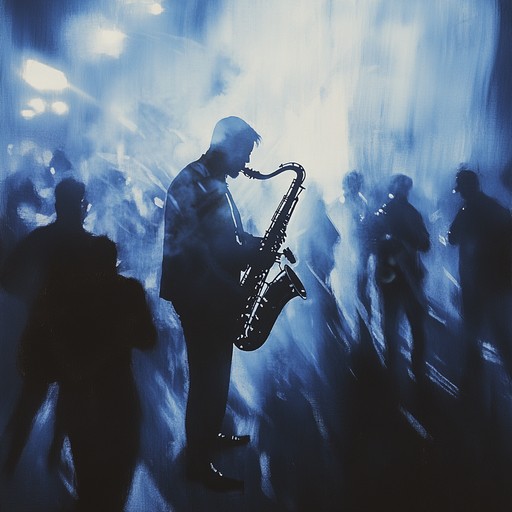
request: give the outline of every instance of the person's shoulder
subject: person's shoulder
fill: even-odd
[[[183,168],[173,179],[167,190],[167,200],[172,203],[179,202],[184,198],[189,196],[193,191],[197,182],[201,179],[201,177],[194,168],[194,161],[192,163]]]
[[[389,203],[388,207],[388,211],[392,212],[398,219],[404,221],[408,218],[421,218],[421,214],[417,208],[411,203],[407,200],[402,200],[392,199]]]
[[[19,246],[28,246],[47,243],[59,235],[59,231],[57,227],[55,222],[42,226],[37,227],[29,233],[20,241]]]
[[[111,248],[116,248],[115,242],[110,239],[107,235],[100,235],[92,233],[84,229],[82,234],[86,239],[90,240],[92,244],[100,245]]]
[[[486,194],[482,193],[482,196],[485,201],[489,204],[493,205],[494,207],[503,211],[509,212],[509,210],[498,200]]]
[[[178,173],[173,179],[169,188],[170,189],[185,185],[190,183],[195,182],[203,178],[208,174],[206,169],[204,165],[199,160],[190,163],[178,172]]]
[[[422,217],[422,215],[420,211],[415,206],[408,202],[408,209],[411,213],[417,217],[423,218]]]
[[[27,236],[27,238],[32,237],[30,238],[35,238],[43,236],[45,236],[48,234],[54,233],[58,231],[58,227],[55,221],[50,223],[45,225],[39,226],[32,230]]]
[[[498,217],[505,220],[511,218],[511,212],[496,199],[486,194],[482,193],[479,199],[480,199],[479,203],[474,207],[488,213],[497,218]]]
[[[119,299],[118,306],[123,310],[125,314],[132,315],[137,315],[148,309],[148,305],[145,288],[141,282],[135,278],[119,275],[115,275],[115,294]]]
[[[140,281],[132,277],[127,277],[119,274],[115,275],[116,283],[120,290],[127,294],[127,296],[131,296],[139,294],[145,294],[144,287]]]

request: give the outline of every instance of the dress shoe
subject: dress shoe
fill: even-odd
[[[187,478],[193,481],[199,482],[212,491],[223,492],[244,492],[244,481],[225,476],[218,470],[214,466],[210,461],[207,465],[201,466],[195,466],[187,467]]]
[[[250,441],[250,435],[244,435],[240,436],[232,435],[232,436],[221,433],[219,433],[216,440],[217,446],[221,448],[225,448],[243,446],[247,445]]]

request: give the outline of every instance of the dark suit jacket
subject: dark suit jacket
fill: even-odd
[[[230,197],[225,180],[212,177],[201,159],[186,166],[176,177],[168,189],[166,203],[162,270],[160,296],[166,300],[172,301],[180,316],[187,314],[187,310],[199,310],[212,315],[231,316],[234,309],[238,307],[242,298],[240,284],[240,273],[245,267],[258,245],[257,239],[244,232],[236,206]]]
[[[512,218],[509,211],[492,198],[481,192],[474,199],[467,201],[457,214],[449,230],[449,243],[459,246],[459,270],[462,288],[476,294],[510,290],[512,278]]]

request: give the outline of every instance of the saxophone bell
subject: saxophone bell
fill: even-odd
[[[253,351],[261,347],[268,337],[279,315],[286,304],[295,297],[299,297],[304,300],[308,297],[304,286],[298,276],[288,265],[284,265],[283,269],[273,280],[267,287],[265,291],[257,301],[255,307],[250,313],[246,313],[246,317],[249,321],[246,322],[242,334],[238,336],[235,345],[240,349],[244,351]]]

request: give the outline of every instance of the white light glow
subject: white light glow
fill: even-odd
[[[149,13],[155,15],[159,15],[163,13],[165,11],[164,10],[161,4],[157,3],[154,3],[149,6]]]
[[[43,99],[39,98],[32,98],[28,103],[29,106],[33,109],[36,114],[40,114],[43,113],[46,109],[46,103]]]
[[[126,38],[125,34],[117,30],[112,30],[100,29],[94,34],[91,45],[91,49],[94,54],[105,55],[116,58],[120,56],[124,48],[124,42]]]
[[[65,102],[61,101],[57,101],[52,103],[51,108],[54,113],[58,115],[63,115],[67,113],[68,113],[69,109],[68,105]]]
[[[45,91],[61,91],[69,86],[66,76],[63,72],[34,60],[28,59],[25,63],[22,74],[23,79],[31,86],[38,90]]]
[[[34,116],[35,118],[36,113],[34,110],[30,109],[25,109],[21,110],[21,116],[26,119],[32,119]]]

